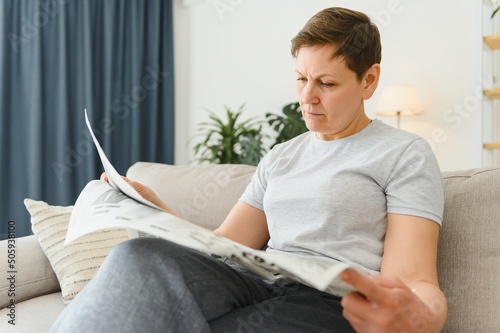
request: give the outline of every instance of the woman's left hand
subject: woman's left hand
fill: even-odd
[[[415,332],[424,333],[432,331],[432,322],[436,320],[435,316],[413,291],[406,286],[400,279],[381,276],[369,276],[350,269],[343,272],[340,276],[343,280],[355,287],[358,291],[353,291],[344,296],[341,303],[344,309],[342,313],[358,333],[380,333],[385,332],[396,333],[401,332],[410,333]]]

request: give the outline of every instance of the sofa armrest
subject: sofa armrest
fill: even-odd
[[[59,291],[60,287],[56,276],[49,262],[40,246],[36,237],[32,235],[23,237],[15,238],[15,254],[11,252],[11,258],[15,260],[15,265],[12,270],[5,266],[8,261],[8,240],[4,240],[0,241],[0,261],[5,268],[1,270],[0,275],[0,308],[6,307],[13,300],[17,303],[39,296]]]

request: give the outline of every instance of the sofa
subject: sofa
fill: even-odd
[[[449,301],[449,316],[443,332],[462,333],[500,333],[500,167],[443,172],[445,191],[445,210],[438,251],[438,268],[440,284]],[[47,227],[35,229],[35,235],[15,239],[16,255],[15,280],[13,285],[7,269],[3,268],[0,277],[0,332],[23,332],[27,333],[48,332],[51,325],[70,300],[84,285],[70,292],[65,291],[68,286],[49,253],[50,249],[41,235]],[[255,170],[253,166],[239,165],[190,165],[176,166],[156,163],[138,162],[129,168],[126,176],[153,188],[162,199],[187,219],[206,228],[216,228],[240,196]],[[8,240],[0,241],[2,267],[7,262]],[[10,304],[8,294],[13,286],[15,291],[15,307]],[[70,208],[62,208],[64,213],[57,216],[70,215]],[[39,216],[32,213],[32,223]],[[15,319],[15,325],[8,321]],[[84,244],[86,249],[92,246]],[[118,237],[118,242],[124,240]],[[71,285],[76,285],[74,280]]]

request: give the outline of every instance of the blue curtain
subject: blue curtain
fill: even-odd
[[[15,221],[17,237],[32,233],[28,216],[22,201],[27,197],[54,205],[72,205],[86,183],[100,175],[102,167],[84,123],[84,107],[88,110],[96,134],[111,162],[121,174],[125,173],[128,167],[138,160],[173,163],[174,153],[174,91],[172,0],[1,0],[0,5],[0,140],[0,239],[6,238],[8,221]]]

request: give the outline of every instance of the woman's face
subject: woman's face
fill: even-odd
[[[320,46],[303,47],[299,50],[296,62],[296,73],[297,77],[296,88],[303,115],[307,128],[315,133],[320,140],[332,140],[342,138],[353,134],[364,128],[369,122],[364,110],[364,100],[370,98],[374,90],[371,83],[375,83],[376,88],[380,68],[378,64],[372,66],[360,81],[354,72],[347,68],[343,57],[331,58],[334,51],[334,46]]]

